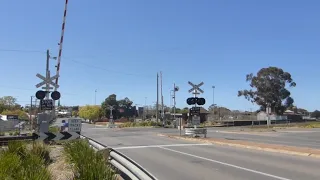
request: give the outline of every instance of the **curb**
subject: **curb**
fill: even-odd
[[[292,150],[288,150],[273,148],[265,148],[257,146],[249,145],[245,145],[236,143],[232,143],[224,142],[218,140],[214,140],[208,141],[210,140],[200,139],[188,138],[176,136],[161,134],[157,134],[157,136],[166,137],[176,139],[184,140],[201,142],[210,144],[225,145],[233,147],[245,148],[248,149],[264,151],[269,152],[279,153],[291,155],[306,156],[318,158],[320,158],[320,154],[316,154],[305,152],[301,152]],[[291,146],[289,147],[293,147],[295,146]],[[287,145],[286,147],[288,147]]]

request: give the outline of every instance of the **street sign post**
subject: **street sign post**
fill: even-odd
[[[69,119],[68,122],[68,132],[81,132],[81,129],[82,123],[81,119]]]
[[[40,106],[41,110],[52,110],[53,108],[53,100],[49,99],[42,99],[44,100],[40,100]]]

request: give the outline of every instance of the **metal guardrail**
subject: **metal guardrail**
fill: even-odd
[[[96,141],[88,137],[81,135],[80,137],[83,139],[87,139],[89,142],[90,146],[96,150],[101,150],[108,149],[110,153],[109,156],[109,162],[117,169],[122,173],[126,175],[127,177],[129,177],[124,179],[139,180],[157,180],[157,178],[155,177],[150,173],[144,169],[137,163],[123,154]]]
[[[207,134],[207,129],[205,128],[186,128],[185,131],[185,135],[196,135],[203,134],[205,138]]]

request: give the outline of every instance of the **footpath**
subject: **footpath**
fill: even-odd
[[[158,136],[168,137],[169,138],[185,140],[198,142],[215,144],[220,145],[225,145],[235,147],[251,149],[264,151],[271,152],[287,154],[294,155],[304,156],[308,156],[318,158],[320,158],[320,149],[307,148],[291,146],[281,145],[263,143],[259,143],[247,141],[237,140],[231,140],[215,138],[195,138],[184,136],[165,134],[158,134]]]

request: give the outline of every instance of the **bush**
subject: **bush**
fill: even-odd
[[[13,179],[26,180],[50,180],[51,176],[49,172],[46,168],[44,159],[36,153],[32,153],[33,148],[29,150],[26,143],[21,141],[10,141],[8,145],[8,149],[0,152],[0,179],[9,180]]]
[[[75,165],[74,173],[77,180],[108,180],[115,179],[115,173],[111,168],[107,160],[108,157],[104,157],[102,153],[97,153],[90,147],[88,142],[85,140],[79,140],[75,141],[71,141],[67,143],[64,144],[64,150],[68,159],[71,163]]]
[[[313,123],[309,123],[307,124],[302,126],[302,127],[307,128],[320,128],[320,122],[311,122]]]
[[[0,136],[5,136],[5,133],[4,132],[0,132]]]
[[[56,133],[60,131],[60,128],[57,126],[53,126],[49,127],[49,132],[54,133]]]
[[[44,162],[47,166],[51,161],[50,156],[50,151],[48,147],[44,144],[39,142],[34,142],[32,145],[32,149],[30,150],[32,154],[37,156],[44,160]]]
[[[145,121],[141,122],[127,122],[120,125],[119,126],[120,128],[127,127],[144,127],[157,126],[161,126],[161,123],[159,123],[152,121]]]

